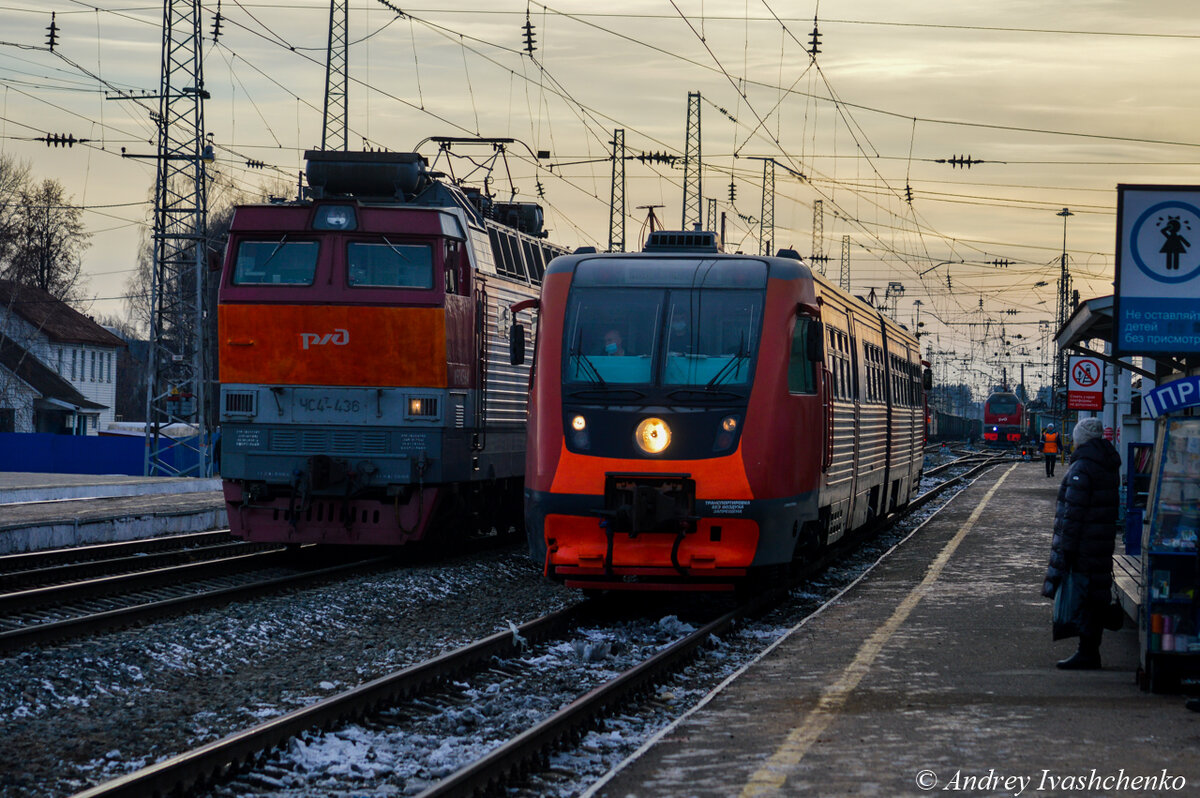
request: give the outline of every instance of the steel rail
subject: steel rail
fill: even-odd
[[[239,554],[222,559],[188,563],[145,571],[99,577],[71,583],[44,586],[0,594],[0,614],[13,614],[49,606],[154,588],[249,571],[264,567],[279,565],[291,556],[285,547],[280,547],[265,551]]]
[[[186,790],[222,776],[285,741],[309,729],[330,727],[341,721],[355,719],[380,706],[389,704],[474,668],[478,668],[495,658],[513,656],[523,646],[521,639],[538,642],[561,634],[578,622],[587,608],[581,603],[519,626],[515,631],[504,631],[467,646],[386,676],[263,723],[76,794],[74,798],[143,798]]]
[[[228,539],[202,545],[158,551],[128,554],[107,559],[96,558],[64,564],[33,568],[7,573],[0,573],[0,590],[9,591],[32,586],[45,586],[86,579],[148,571],[153,569],[211,560],[232,555],[282,548],[282,544],[253,543]]]
[[[7,574],[29,569],[42,568],[64,563],[109,558],[179,548],[188,545],[202,546],[235,540],[227,529],[142,539],[10,554],[0,556],[0,572]]]
[[[283,588],[315,582],[325,578],[395,563],[391,557],[379,557],[321,569],[283,576],[242,585],[228,587],[120,608],[57,621],[41,623],[0,632],[0,653],[91,633],[108,631],[146,621],[193,610],[226,604],[231,602],[278,591]]]

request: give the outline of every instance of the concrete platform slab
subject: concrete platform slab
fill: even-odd
[[[1049,547],[1058,479],[1045,479],[1040,462],[1000,466],[976,482],[840,598],[804,624],[586,794],[622,798],[641,796],[755,796],[759,795],[896,796],[955,793],[973,795],[1200,795],[1200,714],[1184,710],[1182,697],[1147,694],[1136,685],[1137,630],[1104,633],[1102,671],[1070,672],[1055,669],[1055,661],[1074,652],[1075,641],[1050,641],[1050,602],[1039,595]]]
[[[219,479],[40,474],[5,472],[0,474],[0,555],[12,554],[209,530],[227,526],[227,518]]]
[[[120,475],[84,475],[13,472],[0,472],[0,505],[28,502],[53,501],[81,498],[95,498],[218,491],[222,488],[220,478],[166,477],[143,477]]]

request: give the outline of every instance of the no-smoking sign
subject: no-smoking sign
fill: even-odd
[[[1067,408],[1075,410],[1099,410],[1103,408],[1103,364],[1098,358],[1082,356],[1072,356],[1069,360],[1069,370]]]

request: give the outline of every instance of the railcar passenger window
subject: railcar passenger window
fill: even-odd
[[[311,285],[314,278],[320,243],[313,241],[289,241],[285,237],[279,240],[263,241],[241,241],[238,246],[236,263],[232,280],[233,285]]]
[[[382,243],[351,242],[347,248],[347,280],[351,287],[395,287],[428,289],[433,287],[432,248],[427,245],[396,244],[386,240]]]

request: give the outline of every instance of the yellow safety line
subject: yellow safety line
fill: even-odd
[[[887,621],[866,640],[851,663],[836,681],[827,688],[802,725],[793,729],[780,747],[751,777],[739,794],[744,798],[766,795],[781,790],[788,776],[840,711],[851,693],[865,676],[882,649],[905,621],[922,598],[928,594],[956,549],[972,528],[999,487],[1018,465],[1014,463],[989,490],[961,528],[932,562],[923,580],[906,596]]]

